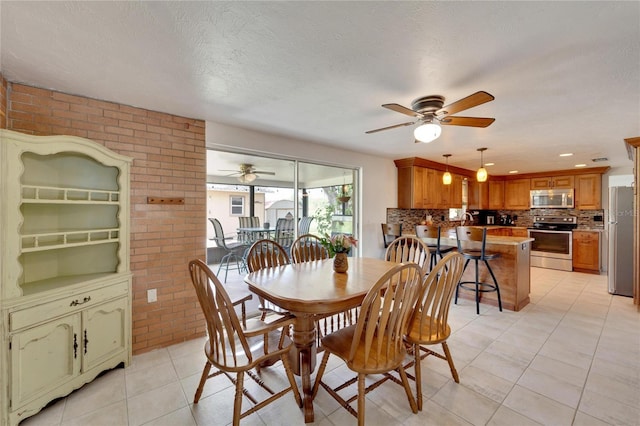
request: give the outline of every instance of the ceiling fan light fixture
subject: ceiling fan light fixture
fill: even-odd
[[[414,130],[414,136],[417,141],[425,143],[429,143],[433,141],[438,138],[441,134],[441,126],[437,123],[432,122],[428,122],[421,125]]]
[[[477,171],[476,177],[478,182],[483,182],[487,181],[488,175],[487,171],[484,167],[483,160],[483,152],[488,149],[486,148],[478,148],[477,151],[480,151],[481,155],[481,165],[480,167]]]
[[[242,183],[250,183],[254,181],[257,177],[257,175],[253,173],[248,173],[238,176],[238,180]]]

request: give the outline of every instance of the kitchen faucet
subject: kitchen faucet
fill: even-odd
[[[467,212],[465,212],[462,221],[462,226],[465,226],[467,218],[469,219],[470,223],[473,223],[474,219],[473,215],[471,213]]]

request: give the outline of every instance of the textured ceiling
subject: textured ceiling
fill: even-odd
[[[572,168],[576,163],[631,168],[622,139],[640,134],[640,2],[508,2],[186,2],[0,2],[0,67],[7,80],[170,113],[241,126],[393,158],[417,156],[443,162],[442,154],[451,153],[450,164],[471,169],[479,165],[478,147],[488,147],[484,161],[496,163],[488,172],[502,175],[513,169],[525,172]],[[410,107],[413,98],[440,93],[449,103],[482,89],[494,95],[496,100],[457,115],[495,117],[495,123],[486,129],[445,126],[441,138],[430,144],[414,144],[411,126],[368,135],[364,131],[408,121],[408,117],[380,107],[384,103],[397,103]],[[607,156],[608,162],[594,164],[590,159]],[[561,152],[574,152],[574,157],[559,158]]]

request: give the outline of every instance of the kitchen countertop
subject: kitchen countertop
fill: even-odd
[[[532,238],[526,237],[487,235],[487,244],[504,245],[511,245],[516,246],[525,243],[529,243],[535,240]],[[452,229],[442,233],[441,238],[441,245],[446,245],[457,246],[457,240],[455,230]],[[431,238],[423,238],[424,241],[430,243],[435,243],[435,239]],[[403,235],[411,235],[415,236],[415,234],[403,233]]]

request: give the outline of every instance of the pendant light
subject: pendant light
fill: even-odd
[[[443,184],[446,185],[450,185],[452,181],[452,177],[449,171],[448,170],[448,158],[453,155],[451,154],[445,154],[442,156],[446,158],[446,170],[444,174],[443,175]]]
[[[483,152],[487,150],[487,148],[478,148],[477,151],[480,151],[481,155],[481,164],[479,169],[478,169],[476,177],[478,182],[484,182],[487,180],[488,176],[487,170],[484,168],[483,157]]]

